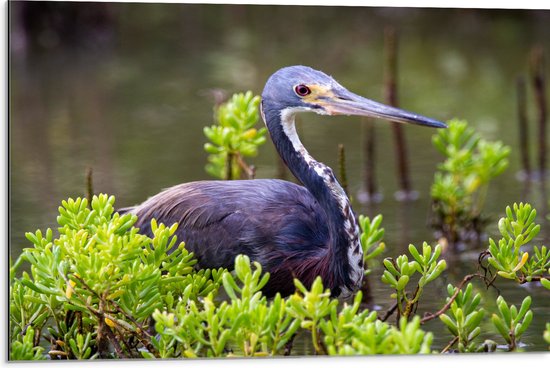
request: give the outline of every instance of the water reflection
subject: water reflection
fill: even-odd
[[[527,56],[534,43],[550,53],[550,12],[453,9],[360,8],[152,4],[11,2],[10,126],[11,254],[15,258],[28,243],[23,232],[55,226],[56,209],[62,199],[85,194],[85,169],[93,167],[95,191],[115,194],[119,207],[138,203],[161,189],[182,182],[206,179],[203,126],[212,122],[212,99],[205,91],[218,88],[231,92],[249,89],[259,94],[269,74],[284,65],[305,64],[326,71],[353,91],[382,101],[384,27],[394,26],[400,34],[399,91],[401,107],[443,120],[453,117],[468,119],[486,139],[499,139],[513,147],[509,170],[491,186],[485,213],[495,219],[504,213],[504,206],[520,200],[529,201],[539,210],[539,222],[545,226],[539,235],[540,242],[550,243],[550,230],[542,215],[548,213],[548,188],[541,183],[519,183],[514,177],[519,168],[515,100],[515,77],[527,73]],[[384,201],[368,205],[354,204],[357,212],[370,215],[383,214],[388,256],[399,255],[411,244],[434,240],[428,226],[429,190],[436,164],[442,160],[430,143],[433,130],[405,126],[413,188],[421,194],[418,201],[400,204],[392,199],[397,186],[390,125],[376,121],[376,162],[377,184]],[[338,143],[345,143],[350,193],[355,194],[363,187],[363,138],[361,120],[345,117],[302,116],[297,128],[311,155],[336,169]],[[445,281],[432,288],[422,307],[432,312],[438,309],[447,282],[457,283],[474,263],[467,253],[454,261]],[[550,320],[550,310],[542,298],[534,298],[535,319],[525,339],[530,350],[544,350],[540,340],[545,320]],[[258,178],[278,176],[280,163],[271,144],[265,144],[255,162]],[[503,283],[500,290],[516,305],[527,293],[548,293],[536,287],[522,288]],[[385,284],[371,282],[375,303],[384,309],[390,305]],[[379,280],[380,268],[375,269],[371,280]]]

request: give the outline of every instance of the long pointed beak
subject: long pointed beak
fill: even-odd
[[[438,128],[447,128],[446,124],[430,118],[376,102],[357,95],[345,89],[334,91],[334,96],[319,99],[319,103],[329,115],[356,115],[377,118],[403,123],[409,123]]]

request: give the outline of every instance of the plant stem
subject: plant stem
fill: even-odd
[[[518,77],[516,82],[517,94],[518,123],[520,155],[523,169],[527,179],[531,172],[529,152],[529,132],[526,101],[526,85],[524,77]]]
[[[254,179],[255,177],[255,167],[252,165],[248,165],[244,160],[241,154],[237,153],[235,157],[238,164],[241,169],[242,169],[246,176],[246,179]]]
[[[459,340],[458,336],[456,336],[447,344],[448,345],[444,347],[440,353],[445,353]]]
[[[547,142],[546,137],[547,114],[546,101],[546,90],[544,70],[544,55],[542,46],[536,46],[531,53],[531,65],[532,75],[538,113],[539,129],[538,133],[539,139],[539,168],[541,180],[545,178]]]
[[[345,155],[345,149],[343,144],[339,144],[338,147],[338,155],[339,169],[339,173],[341,184],[343,189],[347,196],[349,194],[347,177],[345,161],[346,160]]]
[[[362,125],[364,132],[364,140],[363,147],[364,153],[363,178],[364,182],[362,190],[358,196],[358,200],[362,203],[371,203],[380,201],[380,197],[377,193],[376,183],[375,156],[375,144],[376,140],[375,135],[375,126],[373,123],[372,119],[362,119]]]
[[[91,167],[87,167],[86,178],[86,197],[88,201],[88,205],[91,209],[91,204],[93,196],[94,191],[93,190],[93,171]]]
[[[384,322],[397,310],[398,306],[399,303],[397,302],[391,306],[381,318],[378,318],[383,322]]]
[[[397,88],[397,36],[394,27],[387,27],[385,30],[385,48],[386,56],[385,89],[386,101],[390,106],[398,107]],[[402,125],[394,122],[392,126],[394,137],[395,150],[398,167],[398,175],[400,186],[400,193],[399,198],[403,200],[409,200],[415,198],[412,194],[411,183],[409,175],[409,168],[407,160],[407,148]]]
[[[315,350],[318,355],[326,354],[326,353],[322,347],[322,343],[320,341],[320,337],[318,334],[317,326],[317,322],[318,321],[314,320],[311,332],[312,332],[312,339]]]
[[[233,178],[233,160],[234,154],[230,152],[228,152],[226,158],[226,167],[225,180],[232,180]]]
[[[426,313],[424,317],[421,319],[420,323],[422,324],[438,317],[447,311],[450,307],[458,295],[460,291],[465,285],[468,282],[475,277],[479,277],[485,280],[485,276],[475,273],[477,274],[472,274],[466,275],[456,288],[455,292],[444,306],[438,311],[434,313]]]

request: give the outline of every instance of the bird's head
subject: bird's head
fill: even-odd
[[[446,128],[445,124],[439,121],[386,105],[367,99],[349,91],[328,75],[320,71],[304,66],[291,66],[280,69],[269,78],[262,94],[263,108],[272,108],[277,110],[292,109],[296,111],[310,111],[326,115],[352,115],[367,116],[405,123],[409,123],[439,128]]]

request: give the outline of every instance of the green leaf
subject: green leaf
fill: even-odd
[[[532,321],[533,317],[533,314],[531,310],[527,311],[523,320],[520,326],[516,329],[515,333],[517,338],[521,337],[526,330],[530,325]]]
[[[402,275],[397,282],[396,289],[397,290],[404,290],[409,281],[409,276],[405,275]]]
[[[449,316],[445,314],[441,314],[439,317],[441,321],[445,324],[453,335],[458,336],[458,328],[456,324]]]
[[[493,314],[491,318],[493,324],[504,339],[509,343],[511,342],[509,334],[509,330],[505,325],[498,315],[494,314]]]
[[[531,302],[532,301],[530,296],[526,296],[522,302],[520,309],[515,319],[514,318],[514,322],[517,322],[523,318],[529,309]]]
[[[416,248],[413,244],[410,244],[408,248],[409,252],[417,262],[421,264],[424,263],[424,258],[420,256],[420,255]]]

